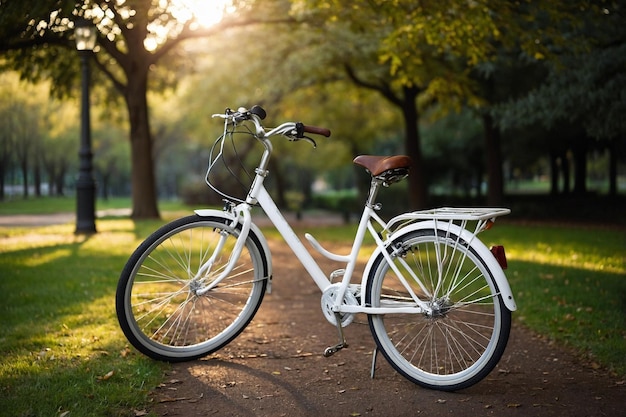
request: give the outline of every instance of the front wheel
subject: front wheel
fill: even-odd
[[[198,296],[197,291],[212,282],[226,266],[240,231],[239,226],[231,227],[229,219],[218,217],[201,217],[196,215],[182,218],[165,225],[146,239],[131,256],[121,274],[116,293],[116,310],[121,329],[134,347],[151,358],[173,362],[197,359],[221,348],[237,336],[253,318],[263,298],[267,283],[267,257],[257,237],[251,232],[232,272],[217,285],[205,294]],[[200,270],[214,254],[219,242],[223,247],[207,270]]]
[[[407,280],[407,285],[402,284],[381,253],[374,262],[366,286],[366,302],[373,307],[405,306],[413,302],[411,292],[427,303],[432,311],[427,314],[398,314],[370,315],[368,319],[371,331],[378,347],[394,369],[411,381],[427,388],[449,391],[464,389],[483,379],[497,364],[507,344],[511,325],[511,313],[505,306],[492,274],[475,250],[460,237],[442,230],[415,230],[397,238],[390,246],[393,250],[392,260]]]

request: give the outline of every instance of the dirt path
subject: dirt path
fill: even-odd
[[[350,347],[329,358],[322,357],[325,347],[336,342],[336,330],[324,318],[320,309],[320,296],[317,289],[301,267],[283,245],[272,244],[274,271],[273,292],[267,296],[251,325],[232,343],[217,354],[198,361],[173,365],[165,383],[154,391],[152,411],[161,416],[431,416],[453,415],[474,416],[626,416],[626,387],[624,382],[582,363],[565,351],[554,346],[520,326],[514,326],[507,349],[498,367],[482,382],[469,389],[454,394],[423,389],[409,382],[395,372],[379,354],[374,379],[369,378],[374,344],[364,317],[358,317],[345,331]],[[332,264],[323,270],[332,270]]]

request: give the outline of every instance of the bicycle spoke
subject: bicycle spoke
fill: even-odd
[[[226,270],[232,249],[238,236],[235,230],[229,228],[230,220],[219,218],[209,219],[191,215],[166,225],[148,238],[131,257],[123,272],[116,296],[116,306],[120,323],[129,341],[142,352],[157,359],[182,360],[200,357],[219,348],[237,336],[253,317],[263,297],[268,280],[263,271],[263,250],[256,241],[248,238],[230,273],[217,285],[200,297],[196,293]],[[214,256],[218,240],[222,253]],[[205,267],[210,260],[211,268]],[[198,277],[199,270],[203,276]]]
[[[393,262],[398,262],[411,274],[413,290],[429,308],[422,314],[403,314],[369,315],[368,319],[377,344],[394,368],[407,378],[419,384],[433,388],[463,387],[471,385],[484,376],[484,370],[488,371],[494,367],[505,346],[510,326],[510,312],[505,309],[489,272],[467,243],[448,231],[419,230],[400,238],[405,251],[397,250],[398,258]],[[413,301],[382,255],[370,275],[366,292],[366,301],[377,307]]]

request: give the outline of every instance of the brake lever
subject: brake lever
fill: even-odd
[[[317,148],[317,145],[314,139],[311,138],[303,135],[301,136],[297,135],[296,131],[292,134],[286,135],[289,141],[294,142],[301,141],[299,140],[304,140],[310,143],[313,147],[313,148]]]
[[[302,139],[303,139],[310,143],[313,147],[313,148],[317,148],[317,145],[314,139],[311,138],[306,136],[303,136]]]

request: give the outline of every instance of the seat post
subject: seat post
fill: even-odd
[[[382,181],[373,177],[372,178],[370,188],[366,202],[366,206],[369,208],[375,208],[376,203],[375,202],[377,195],[378,192],[382,183]]]

